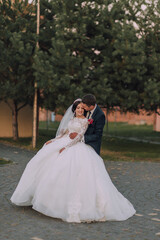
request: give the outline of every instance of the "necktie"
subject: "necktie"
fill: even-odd
[[[91,112],[90,110],[88,113],[88,120],[90,118]]]

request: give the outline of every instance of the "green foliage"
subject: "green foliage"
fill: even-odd
[[[144,34],[142,34],[148,26],[143,25],[146,16],[141,5],[144,5],[145,1],[117,1],[111,1],[97,0],[93,2],[87,1],[73,0],[71,3],[66,1],[49,1],[43,0],[41,3],[41,9],[43,17],[40,38],[40,50],[36,55],[34,59],[35,78],[39,83],[39,87],[43,89],[43,95],[46,99],[45,104],[48,108],[62,107],[66,108],[75,98],[80,97],[87,93],[92,93],[96,95],[98,103],[110,109],[117,105],[124,111],[131,111],[138,112],[142,107],[148,111],[152,110],[156,111],[160,104],[159,97],[159,78],[158,74],[159,64],[157,54],[147,55],[146,49],[153,49],[151,44],[150,48],[146,44]],[[155,58],[153,61],[148,58]],[[157,71],[153,73],[155,67]],[[150,78],[148,72],[148,71],[150,71]]]
[[[144,60],[145,72],[142,73],[142,80],[140,86],[138,89],[139,96],[141,100],[140,108],[144,109],[150,113],[151,111],[158,112],[160,107],[160,70],[159,72],[160,66],[160,34],[159,30],[160,22],[160,6],[159,1],[148,1],[142,0],[138,2],[134,1],[132,3],[132,9],[129,5],[128,1],[126,1],[126,9],[128,12],[133,22],[134,20],[134,26],[136,26],[137,37],[141,40],[144,54],[145,58]],[[137,2],[137,7],[136,5]]]
[[[1,51],[0,58],[0,100],[8,101],[8,99],[15,101],[17,104],[22,103],[27,103],[31,102],[32,97],[33,93],[33,84],[34,80],[32,66],[34,49],[35,45],[35,35],[33,31],[33,25],[35,28],[35,20],[32,15],[31,9],[27,1],[23,2],[16,1],[12,4],[10,0],[7,0],[0,4],[0,10],[2,14],[0,16],[0,53]]]
[[[39,48],[35,53],[36,38],[36,7],[34,3],[29,5],[27,0],[22,2],[16,1],[12,5],[10,0],[6,0],[1,3],[0,28],[0,95],[1,99],[6,99],[10,97],[18,102],[32,101],[33,91],[33,81],[37,81],[41,99],[40,104],[48,109],[64,109],[73,102],[73,100],[87,93],[92,93],[96,95],[98,103],[110,109],[118,105],[124,111],[133,111],[138,113],[140,109],[144,109],[149,112],[156,111],[160,108],[160,47],[159,43],[160,37],[159,33],[160,5],[158,1],[132,0],[106,0],[85,1],[79,0],[68,1],[56,0],[41,0],[41,11],[39,43]]]

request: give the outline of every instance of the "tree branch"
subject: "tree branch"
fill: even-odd
[[[27,105],[27,102],[21,105],[21,106],[17,108],[17,112],[18,111]]]
[[[3,101],[8,105],[11,110],[12,112],[13,110],[13,108],[12,107],[7,100]]]

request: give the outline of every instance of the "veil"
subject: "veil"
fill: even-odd
[[[61,134],[62,131],[66,131],[66,130],[68,126],[68,122],[73,118],[74,114],[72,111],[72,108],[73,104],[66,110],[65,114],[62,119],[56,133],[56,137]]]
[[[70,107],[66,110],[65,114],[62,119],[56,133],[56,137],[60,135],[61,133],[66,131],[68,126],[69,121],[74,117],[74,113],[72,112],[72,108],[73,104],[77,101],[81,101],[81,99],[79,98],[77,99],[76,99]]]

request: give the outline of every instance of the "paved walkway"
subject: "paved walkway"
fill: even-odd
[[[0,167],[0,240],[156,240],[160,239],[160,163],[147,162],[118,162],[106,161],[106,167],[114,183],[120,192],[128,198],[133,204],[137,211],[136,215],[126,221],[120,222],[111,222],[84,224],[66,223],[60,220],[47,217],[35,211],[30,207],[21,207],[13,206],[9,200],[24,169],[27,162],[31,159],[34,154],[34,152],[4,145],[0,143],[0,157],[10,159],[15,163]]]

